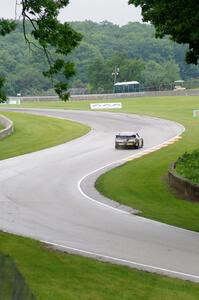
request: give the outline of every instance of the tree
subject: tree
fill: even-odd
[[[2,77],[0,77],[0,103],[3,102],[5,102],[7,98],[6,97],[5,90],[4,92],[4,87],[5,79]]]
[[[78,45],[81,39],[81,35],[71,28],[68,23],[61,24],[57,18],[60,9],[68,5],[69,0],[21,0],[22,7],[21,16],[22,14],[24,36],[25,40],[28,44],[30,49],[34,47],[41,48],[44,52],[49,65],[49,69],[42,73],[52,80],[55,90],[61,99],[65,101],[68,99],[68,95],[67,90],[68,84],[67,80],[74,74],[74,64],[66,60],[66,56]],[[16,22],[2,19],[0,19],[0,35],[6,35],[15,29],[17,24]],[[27,26],[29,22],[31,26],[31,34],[35,41],[29,39],[27,35]],[[53,60],[54,53],[56,53],[59,57]],[[1,80],[0,90],[2,87],[3,81]],[[1,99],[0,101],[5,101],[5,99]],[[61,74],[64,76],[57,76]]]
[[[86,89],[95,93],[96,91],[113,92],[113,78],[112,74],[116,66],[119,67],[119,74],[116,81],[127,81],[136,80],[145,85],[156,85],[155,83],[150,83],[152,75],[156,79],[159,86],[159,76],[152,69],[145,80],[143,73],[147,63],[151,60],[161,66],[154,65],[156,72],[159,72],[166,77],[161,79],[161,86],[173,80],[181,79],[186,80],[199,77],[199,65],[186,64],[184,60],[185,51],[188,49],[187,45],[181,45],[173,42],[168,38],[156,39],[154,35],[155,31],[154,26],[149,24],[131,23],[121,27],[109,24],[103,25],[102,24],[86,21],[82,22],[73,22],[69,23],[75,31],[81,32],[83,38],[80,44],[67,56],[67,60],[75,62],[76,74],[70,78],[68,87],[73,88],[78,87],[80,80]],[[42,76],[42,71],[48,69],[48,64],[44,57],[43,50],[36,48],[30,52],[24,41],[23,26],[22,21],[18,21],[16,30],[5,36],[0,36],[0,75],[6,78],[5,91],[7,95],[16,95],[21,92],[24,96],[33,95],[54,95],[51,81],[47,78]],[[26,34],[30,42],[36,42],[31,35],[32,28],[30,23],[26,25]],[[59,58],[59,54],[54,54],[53,59]],[[179,71],[178,66],[180,69],[180,76]]]
[[[120,72],[120,81],[139,81],[139,83],[142,79],[142,72],[144,68],[144,61],[140,60],[136,60],[124,59],[124,61],[122,65],[121,63]]]
[[[89,79],[90,89],[91,92],[95,92],[99,93],[110,92],[112,91],[112,83],[111,70],[110,70],[108,65],[107,64],[103,59],[98,58],[92,62],[89,66],[88,79]]]
[[[142,72],[142,83],[144,83],[144,85],[152,89],[152,90],[159,86],[163,83],[163,81],[165,78],[165,71],[163,66],[154,61],[148,61],[145,65],[145,67],[143,71]]]
[[[166,35],[170,35],[171,39],[181,44],[189,44],[189,50],[187,51],[186,58],[187,63],[198,64],[199,54],[199,0],[171,0],[167,1],[163,0],[129,0],[129,4],[133,4],[136,6],[141,6],[142,10],[143,21],[150,22],[155,26],[156,30],[156,37],[161,38]]]

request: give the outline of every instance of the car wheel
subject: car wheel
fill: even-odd
[[[144,143],[142,139],[141,146],[142,148],[144,145]]]
[[[139,149],[139,142],[135,147],[135,149]]]

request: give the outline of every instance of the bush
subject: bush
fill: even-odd
[[[176,163],[176,172],[180,175],[190,180],[195,183],[198,183],[199,185],[199,149],[192,152],[193,153],[189,153],[185,152],[181,157],[179,157]]]

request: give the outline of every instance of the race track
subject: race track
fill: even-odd
[[[136,216],[124,210],[113,203],[109,203],[106,199],[101,201],[100,195],[96,193],[92,185],[96,176],[105,171],[104,166],[113,167],[125,161],[130,157],[159,145],[181,134],[184,128],[177,123],[159,119],[141,116],[114,113],[53,110],[26,110],[20,109],[20,111],[50,115],[77,121],[87,124],[92,128],[89,134],[65,144],[33,153],[6,160],[0,162],[0,229],[48,242],[57,248],[70,252],[98,258],[116,263],[124,264],[141,269],[152,271],[199,282],[199,234]],[[143,149],[122,151],[114,149],[114,137],[117,132],[132,130],[138,132],[144,137],[145,145]]]

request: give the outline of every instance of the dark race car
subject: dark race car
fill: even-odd
[[[144,142],[142,137],[140,137],[138,133],[130,132],[122,132],[118,134],[117,134],[115,138],[115,148],[118,149],[130,149],[134,148],[137,149],[143,147]]]

